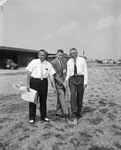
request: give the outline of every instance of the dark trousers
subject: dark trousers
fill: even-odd
[[[77,77],[70,77],[69,81],[69,85],[71,94],[71,110],[74,115],[75,113],[79,115],[81,115],[81,111],[83,102],[84,88],[83,89],[84,81],[84,76],[81,76]]]
[[[30,83],[30,88],[31,88],[37,91],[38,93],[40,105],[40,109],[41,119],[42,121],[45,117],[46,119],[46,104],[47,98],[48,86],[48,82],[47,78],[42,79],[44,80],[33,78],[31,78]],[[35,120],[36,116],[36,104],[30,102],[29,105],[29,119]]]

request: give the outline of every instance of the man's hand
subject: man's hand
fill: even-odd
[[[64,81],[63,84],[64,88],[67,89],[68,83],[68,81]]]
[[[85,89],[87,87],[87,83],[86,85],[85,83],[83,88]]]

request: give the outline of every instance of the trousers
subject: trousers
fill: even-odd
[[[65,92],[64,86],[63,88],[58,88],[57,86],[57,105],[56,114],[61,116],[62,115],[68,115],[69,113],[67,105],[66,106],[65,94],[66,90]]]
[[[48,86],[48,82],[47,78],[42,79],[44,80],[33,78],[31,78],[30,81],[30,88],[31,88],[37,91],[38,93],[38,95],[40,107],[41,120],[44,120],[42,119],[46,118],[46,109],[47,105],[46,107],[47,98]],[[31,120],[35,120],[36,118],[36,104],[29,102],[29,119]]]
[[[71,107],[71,111],[74,115],[75,113],[81,115],[81,111],[83,102],[84,88],[83,89],[84,81],[84,76],[75,77],[73,76],[71,77],[70,77],[69,81],[69,85],[71,96],[71,101],[70,99]]]

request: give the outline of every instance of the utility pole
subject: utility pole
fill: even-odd
[[[85,56],[85,51],[83,49],[83,56]]]
[[[10,0],[0,0],[0,47],[2,45],[3,47],[4,43],[4,14],[3,7],[6,3],[7,2]]]

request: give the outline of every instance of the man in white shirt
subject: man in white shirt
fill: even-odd
[[[40,108],[41,120],[44,121],[49,121],[49,120],[46,116],[46,103],[47,99],[48,85],[48,79],[46,78],[50,77],[52,83],[55,90],[55,85],[54,81],[53,76],[56,72],[55,71],[51,64],[51,63],[45,60],[47,56],[47,52],[43,49],[41,49],[38,53],[38,59],[35,59],[30,62],[26,68],[28,70],[27,77],[27,86],[28,92],[30,89],[31,88],[37,91],[38,93],[39,98],[40,102]],[[36,104],[29,102],[29,114],[30,124],[34,123],[36,118]]]
[[[71,58],[68,60],[67,65],[67,71],[66,82],[68,82],[70,88],[71,96],[71,111],[73,116],[77,116],[80,117],[82,116],[81,112],[83,100],[84,90],[87,86],[88,76],[87,70],[87,66],[86,62],[84,58],[78,56],[78,50],[77,52],[76,48],[72,48],[71,50],[70,48],[70,54]]]

